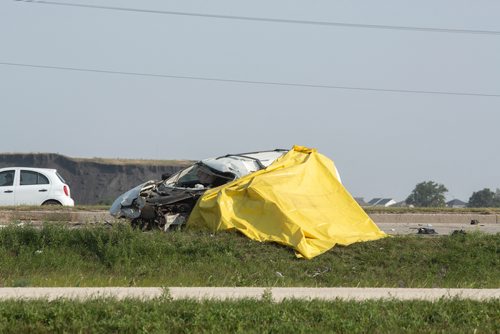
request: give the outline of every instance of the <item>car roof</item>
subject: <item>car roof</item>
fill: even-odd
[[[263,162],[269,160],[273,160],[289,151],[285,149],[274,149],[276,150],[261,151],[242,153],[233,154],[229,154],[215,158],[218,160],[226,158],[231,158],[239,160],[247,160],[249,159]]]
[[[252,172],[265,168],[272,164],[277,159],[289,151],[284,149],[252,152],[233,154],[229,154],[215,158],[210,158],[201,160],[201,163],[220,172],[228,172],[234,174],[238,177],[241,177]]]
[[[15,170],[20,169],[33,171],[37,171],[44,172],[42,171],[49,172],[55,172],[58,170],[51,168],[45,168],[27,167],[18,167],[12,166],[14,167],[6,167],[0,168],[0,171],[6,170],[17,169]]]

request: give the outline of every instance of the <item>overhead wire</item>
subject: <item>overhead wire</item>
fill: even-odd
[[[175,11],[169,11],[110,6],[75,3],[68,3],[56,1],[42,0],[12,0],[18,2],[36,4],[62,6],[108,10],[166,15],[171,15],[220,19],[263,22],[274,23],[297,24],[323,26],[353,28],[376,29],[390,30],[411,31],[442,33],[467,34],[494,35],[500,35],[500,31],[490,30],[460,29],[426,27],[408,26],[386,25],[351,23],[324,21],[317,21],[271,18],[243,16],[230,15],[210,14]]]
[[[225,15],[153,10],[122,7],[94,5],[77,3],[67,3],[55,1],[35,0],[13,0],[19,2],[74,7],[146,13],[200,17],[222,19],[269,22],[278,23],[299,24],[373,29],[404,30],[430,32],[500,35],[500,31],[461,29],[451,29],[422,27],[379,25],[331,22],[282,19]],[[492,97],[500,97],[500,94],[475,93],[422,90],[390,89],[366,87],[343,86],[299,83],[283,82],[259,81],[231,79],[210,77],[188,76],[133,72],[117,71],[83,68],[29,64],[4,62],[0,62],[1,65],[73,71],[125,75],[148,77],[160,77],[164,78],[227,82],[247,84],[285,86],[351,90],[385,92],[425,94],[452,95]]]
[[[122,75],[147,77],[193,80],[243,84],[278,86],[298,87],[324,89],[331,89],[357,91],[386,92],[391,93],[429,94],[434,95],[474,96],[475,97],[500,97],[500,94],[444,91],[422,90],[395,89],[368,87],[334,85],[314,84],[287,82],[268,81],[246,80],[211,77],[193,76],[179,75],[161,74],[136,72],[118,71],[98,69],[69,67],[21,63],[7,62],[0,62],[0,65],[17,67],[32,68],[67,71],[82,72],[98,73],[116,75]]]

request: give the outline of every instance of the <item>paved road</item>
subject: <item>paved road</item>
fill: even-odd
[[[415,214],[372,214],[370,215],[376,224],[385,232],[392,235],[409,234],[416,234],[419,228],[423,228],[434,229],[438,235],[443,235],[450,234],[457,230],[462,230],[466,232],[479,231],[486,233],[500,233],[500,215],[494,214],[485,215],[464,213],[465,214],[451,214],[447,213],[439,214]],[[48,211],[24,211],[0,210],[0,227],[7,226],[13,224],[31,224],[35,226],[39,226],[45,221],[54,221],[67,222],[68,226],[79,227],[91,224],[106,222],[114,223],[116,220],[109,215],[107,211],[100,210],[96,211],[68,211],[64,210]],[[473,220],[479,223],[474,225],[470,224]]]
[[[161,297],[164,293],[172,299],[194,299],[198,300],[207,299],[237,299],[248,298],[259,299],[272,297],[274,301],[280,301],[291,298],[333,300],[337,299],[348,300],[371,300],[375,299],[422,300],[434,301],[443,298],[455,298],[479,300],[500,299],[500,289],[420,289],[398,288],[275,288],[249,287],[195,287],[145,288],[109,287],[107,288],[0,288],[0,300],[11,299],[45,299],[52,300],[60,298],[77,299],[86,299],[98,297],[111,297],[119,299],[129,298],[150,299]]]
[[[467,233],[475,231],[478,231],[489,234],[495,234],[500,233],[500,224],[485,224],[475,225],[465,224],[443,223],[426,224],[416,223],[377,223],[377,226],[386,233],[392,235],[403,235],[418,234],[418,230],[422,228],[432,229],[437,233],[432,235],[448,235],[456,231],[463,231]],[[0,221],[0,228],[12,225],[26,226],[27,224],[31,224],[33,226],[42,226],[42,222],[17,222],[1,223]],[[70,227],[82,227],[87,225],[100,224],[98,223],[75,223],[69,222],[66,224]]]
[[[469,223],[411,223],[407,222],[391,223],[384,223],[380,222],[376,225],[382,230],[388,234],[395,235],[400,235],[417,234],[419,229],[423,228],[427,229],[431,229],[435,231],[437,235],[448,235],[456,231],[463,231],[467,233],[475,231],[479,231],[484,233],[493,234],[500,233],[500,224],[492,223],[488,223],[473,225]]]

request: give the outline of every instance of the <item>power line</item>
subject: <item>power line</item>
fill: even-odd
[[[261,81],[244,80],[220,78],[211,77],[189,76],[162,74],[132,72],[118,71],[95,69],[57,66],[29,64],[22,63],[0,62],[0,65],[21,67],[30,68],[36,68],[56,70],[99,73],[117,75],[124,75],[144,77],[166,78],[175,79],[195,80],[245,84],[260,85],[279,86],[298,87],[311,88],[332,89],[358,91],[384,92],[395,93],[429,94],[436,95],[471,96],[480,97],[500,97],[500,94],[475,93],[465,92],[434,91],[420,90],[391,89],[364,87],[344,86],[312,84],[283,82]]]
[[[255,17],[198,13],[171,11],[165,11],[145,9],[95,5],[75,3],[66,3],[55,1],[33,0],[12,0],[19,2],[73,7],[110,10],[130,12],[149,13],[154,14],[171,15],[195,17],[249,21],[278,23],[312,25],[354,28],[375,29],[394,30],[413,31],[443,33],[468,34],[500,35],[500,31],[488,30],[458,29],[437,28],[408,26],[377,25],[373,24],[363,24],[336,22],[299,20]]]

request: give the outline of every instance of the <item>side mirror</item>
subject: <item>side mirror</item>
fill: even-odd
[[[163,181],[166,180],[172,176],[172,174],[168,173],[163,173],[161,176],[161,178]]]

